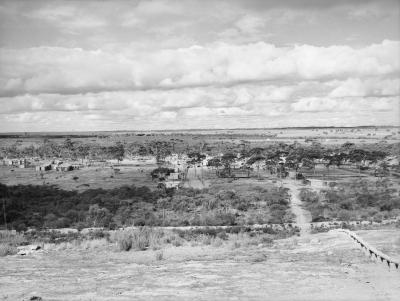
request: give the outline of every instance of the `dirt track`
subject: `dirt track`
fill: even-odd
[[[303,209],[301,201],[299,195],[300,185],[294,180],[284,180],[283,183],[284,187],[290,188],[291,200],[291,207],[292,211],[296,216],[296,223],[299,228],[300,226],[300,233],[303,235],[309,233],[311,225],[310,224],[312,220],[311,214],[307,210]]]

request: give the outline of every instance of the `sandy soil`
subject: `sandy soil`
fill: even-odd
[[[244,246],[234,249],[229,242],[220,247],[206,246],[194,246],[170,247],[164,250],[164,259],[158,262],[155,257],[155,251],[131,252],[118,252],[104,248],[85,250],[70,249],[60,250],[50,250],[24,257],[12,256],[0,258],[0,300],[27,300],[32,296],[40,296],[45,300],[238,300],[397,300],[400,295],[400,270],[388,270],[387,266],[370,261],[351,240],[339,233],[323,233],[314,235],[277,241],[273,247],[261,246]],[[400,234],[398,230],[385,230],[385,232],[359,233],[372,243]]]

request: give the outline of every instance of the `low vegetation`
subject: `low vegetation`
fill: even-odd
[[[287,189],[270,186],[245,185],[247,189],[233,189],[233,185],[227,186],[221,184],[209,189],[201,190],[190,189],[170,190],[152,190],[147,187],[126,186],[109,190],[99,189],[93,189],[81,192],[63,190],[53,186],[33,186],[29,185],[7,186],[0,184],[0,198],[5,199],[5,209],[8,227],[22,231],[28,228],[45,229],[68,228],[104,227],[113,229],[126,226],[228,226],[250,224],[277,223],[291,222],[293,217],[289,209],[289,197]],[[4,224],[4,215],[0,215],[0,224]]]
[[[77,232],[61,233],[57,231],[33,231],[23,234],[14,233],[10,231],[3,231],[0,237],[0,256],[13,255],[17,253],[17,247],[32,244],[40,244],[46,249],[50,250],[52,249],[56,250],[72,248],[91,249],[99,248],[117,251],[144,251],[149,250],[158,251],[156,254],[156,260],[163,260],[163,254],[162,250],[167,247],[180,247],[186,245],[194,246],[197,245],[211,245],[215,247],[220,247],[227,244],[233,248],[237,248],[241,246],[262,244],[266,246],[272,246],[274,240],[286,238],[298,234],[299,230],[289,226],[285,228],[275,229],[267,226],[255,229],[250,227],[234,226],[235,227],[217,228],[206,228],[186,230],[170,230],[159,228],[144,227],[121,230],[95,230],[87,233]]]
[[[0,257],[9,255],[13,255],[17,253],[17,246],[23,245],[27,243],[27,239],[23,235],[18,233],[14,233],[10,231],[4,231],[0,232]]]
[[[342,221],[357,220],[372,220],[377,222],[394,217],[400,216],[400,202],[399,191],[394,184],[388,180],[371,181],[372,180],[362,180],[356,180],[346,183],[335,183],[329,188],[319,192],[308,189],[302,189],[300,196],[305,205],[305,208],[310,211],[314,222],[329,220],[338,220]]]

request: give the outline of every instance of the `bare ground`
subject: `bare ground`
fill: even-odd
[[[155,253],[160,251],[143,251],[119,252],[113,251],[112,246],[85,250],[76,248],[59,250],[50,249],[38,254],[24,257],[12,256],[0,258],[0,300],[27,300],[33,296],[39,296],[46,300],[243,300],[398,300],[400,293],[400,270],[388,269],[385,265],[371,261],[363,254],[351,240],[339,233],[323,233],[276,241],[272,248],[263,245],[234,248],[231,241],[226,242],[221,246],[194,246],[170,247],[163,250],[164,258],[156,261]],[[372,244],[376,242],[394,254],[400,254],[395,237],[399,237],[399,230],[384,230],[383,232],[375,231],[365,231],[358,233]]]

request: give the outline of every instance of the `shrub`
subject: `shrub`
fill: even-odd
[[[217,238],[213,241],[212,245],[215,247],[219,247],[223,245],[223,241],[221,239]]]
[[[87,238],[91,240],[96,239],[104,238],[109,239],[109,237],[110,235],[108,231],[105,231],[101,229],[97,229],[93,231],[91,231],[87,234]]]
[[[150,247],[154,247],[160,245],[162,236],[163,236],[163,232],[149,228],[143,227],[145,228],[137,229],[120,231],[116,231],[112,237],[110,237],[110,241],[116,241],[118,246],[120,250],[129,251],[130,249],[141,250],[145,250]]]
[[[176,247],[178,247],[182,246],[182,241],[178,239],[176,239],[172,241],[172,245]]]
[[[124,232],[122,235],[117,238],[117,242],[119,249],[119,250],[124,251],[129,251],[132,247],[132,239],[129,233]]]
[[[208,236],[203,236],[202,243],[205,245],[210,245],[212,241],[212,238]]]
[[[261,237],[260,242],[267,245],[273,245],[274,241],[271,237],[266,236],[262,236],[264,237]]]
[[[239,226],[233,226],[229,228],[228,227],[227,232],[233,234],[237,234],[241,231],[241,227]]]
[[[239,248],[241,245],[239,241],[235,241],[232,246],[233,249]]]
[[[228,238],[228,236],[226,232],[224,231],[220,232],[217,234],[217,236],[218,238],[222,240],[227,240]]]
[[[18,250],[17,250],[16,246],[11,245],[6,243],[0,243],[0,257],[3,257],[9,255],[13,255],[17,254]]]
[[[18,233],[14,233],[10,231],[2,231],[4,232],[0,232],[0,243],[15,246],[24,245],[28,244],[28,242],[27,238],[23,235]]]
[[[163,251],[160,250],[156,252],[155,255],[156,260],[159,261],[163,260]]]
[[[263,262],[267,260],[267,256],[265,254],[259,253],[260,254],[256,254],[250,258],[250,261],[254,263]]]

